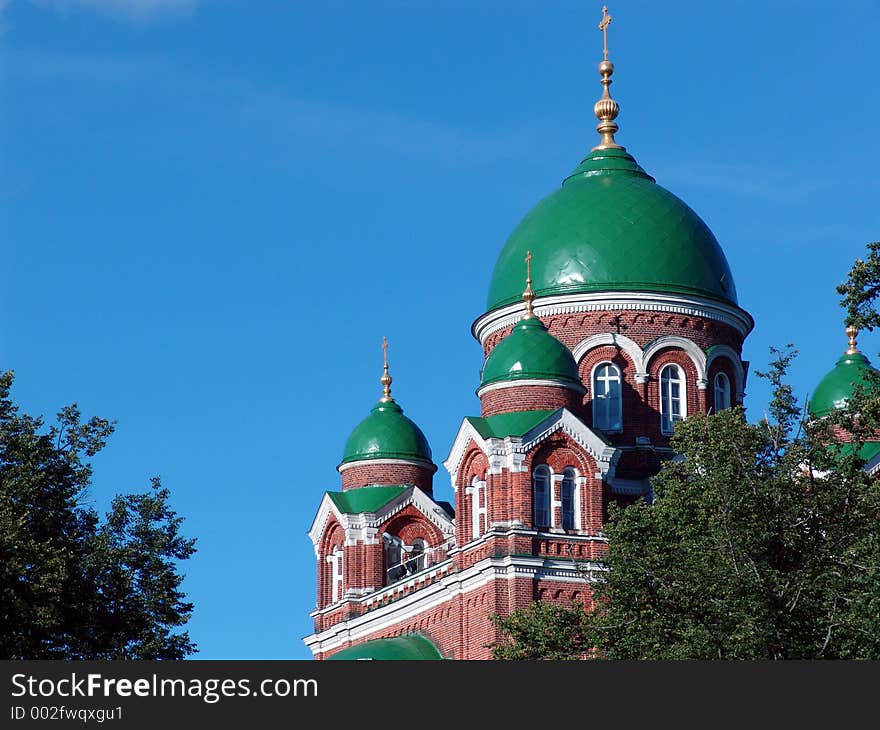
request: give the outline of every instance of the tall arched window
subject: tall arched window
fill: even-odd
[[[576,471],[572,468],[566,468],[563,472],[563,477],[561,489],[562,523],[562,529],[577,529],[576,512]]]
[[[660,372],[660,398],[661,432],[665,434],[672,434],[675,422],[686,417],[685,376],[681,368],[674,364],[667,364]]]
[[[728,376],[724,373],[719,372],[714,379],[714,406],[716,412],[729,408],[731,404],[730,393],[730,382]]]
[[[607,362],[599,364],[594,370],[592,380],[593,426],[601,430],[612,431],[622,430],[621,376],[620,371],[614,364]]]
[[[326,559],[331,566],[331,603],[335,603],[342,600],[344,583],[344,569],[343,560],[344,552],[342,546],[338,545],[334,545]]]
[[[550,506],[551,488],[550,490],[551,479],[549,467],[545,465],[538,465],[533,471],[533,493],[534,527],[545,527],[550,526]]]

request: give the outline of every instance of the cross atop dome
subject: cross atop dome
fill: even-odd
[[[383,341],[382,345],[384,366],[383,364],[383,374],[380,381],[383,386],[383,395],[379,402],[393,402],[391,395],[390,387],[392,382],[392,378],[389,373],[388,354],[388,344],[387,337],[383,336]]]
[[[621,145],[617,144],[613,135],[620,129],[614,120],[619,115],[619,104],[610,95],[609,89],[614,68],[613,64],[608,58],[607,30],[612,21],[612,16],[607,13],[607,6],[603,6],[602,10],[603,16],[598,26],[603,34],[603,51],[604,59],[599,65],[599,72],[602,77],[601,83],[603,87],[602,97],[594,104],[594,113],[599,122],[596,128],[601,136],[601,143],[593,148],[593,151],[608,149],[624,149]]]

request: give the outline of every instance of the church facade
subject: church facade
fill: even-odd
[[[324,494],[309,533],[317,560],[317,597],[313,633],[304,639],[316,658],[422,658],[487,659],[497,635],[490,614],[507,614],[538,600],[591,604],[590,586],[607,545],[603,530],[609,504],[651,498],[650,478],[672,454],[669,443],[676,422],[692,413],[717,411],[742,402],[748,371],[741,347],[755,323],[738,302],[734,280],[720,243],[694,210],[658,184],[615,139],[619,108],[609,89],[614,68],[606,52],[599,69],[603,91],[594,108],[600,140],[557,190],[538,203],[511,234],[496,262],[485,311],[471,327],[486,356],[479,386],[480,414],[464,418],[443,465],[452,480],[455,505],[435,500],[432,487],[438,469],[424,435],[393,398],[387,358],[381,399],[348,438],[340,466],[340,490]]]

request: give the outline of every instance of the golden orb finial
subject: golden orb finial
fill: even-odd
[[[523,319],[534,318],[533,307],[533,302],[535,298],[535,294],[532,288],[531,267],[532,254],[529,249],[525,258],[527,269],[526,287],[522,295],[523,300],[526,302],[526,312]]]
[[[848,344],[850,344],[845,354],[850,355],[858,353],[857,342],[858,329],[852,325],[851,325],[846,328],[845,332],[849,339]]]
[[[594,104],[594,113],[599,122],[596,128],[602,138],[600,144],[594,147],[592,151],[607,149],[624,149],[621,145],[617,144],[613,135],[620,129],[615,120],[619,113],[619,104],[611,98],[609,89],[614,68],[613,64],[608,58],[607,30],[612,21],[612,17],[607,11],[607,6],[603,6],[602,10],[603,16],[598,26],[603,34],[603,60],[599,65],[599,72],[602,77],[601,83],[603,87],[602,97]]]
[[[383,336],[383,341],[382,345],[384,366],[383,364],[383,374],[380,381],[383,386],[383,395],[379,402],[393,402],[390,388],[392,381],[389,371],[388,357],[387,353],[388,349],[388,344],[387,337]]]

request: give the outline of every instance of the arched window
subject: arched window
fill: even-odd
[[[622,427],[621,376],[620,371],[614,364],[606,362],[598,365],[593,371],[592,382],[593,424],[595,428],[607,431],[619,431]]]
[[[551,494],[550,485],[550,469],[545,465],[538,465],[533,471],[533,491],[534,523],[535,527],[546,527],[550,525],[550,498]]]
[[[471,500],[472,537],[477,539],[486,529],[486,520],[487,510],[485,488],[485,481],[481,481],[475,476],[470,487],[466,488],[466,494],[470,494]]]
[[[728,377],[725,373],[719,372],[714,379],[714,405],[716,413],[731,406],[730,391],[730,382]]]
[[[673,434],[675,422],[686,417],[685,378],[683,371],[678,365],[668,363],[660,372],[660,398],[661,432],[665,434]]]
[[[331,567],[331,603],[335,603],[341,600],[343,595],[344,573],[343,557],[344,553],[343,548],[338,545],[334,545],[327,557],[327,561]]]
[[[577,528],[576,511],[576,471],[572,468],[566,468],[563,472],[563,477],[561,489],[562,523],[562,528],[571,530]]]

